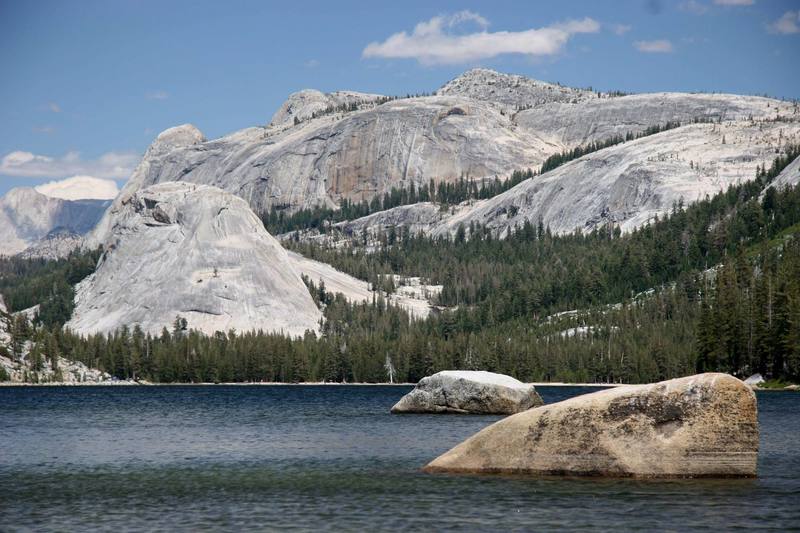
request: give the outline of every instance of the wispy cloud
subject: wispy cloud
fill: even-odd
[[[165,100],[169,98],[169,94],[163,90],[155,90],[157,91],[152,91],[146,94],[146,98],[152,100]]]
[[[130,175],[141,156],[131,152],[108,152],[95,159],[83,160],[78,152],[70,152],[61,157],[53,157],[31,153],[26,151],[13,151],[4,156],[0,162],[0,175],[4,175],[20,177],[57,178],[79,175],[87,175],[107,179],[125,179]]]
[[[754,4],[755,0],[713,0],[713,3],[717,5],[728,6],[748,6]]]
[[[673,51],[673,45],[669,40],[665,40],[642,41],[637,41],[633,43],[635,48],[641,52],[650,53],[669,53]]]
[[[316,59],[310,59],[304,62],[304,66],[307,68],[315,68],[319,66],[320,62]]]
[[[800,10],[796,11],[788,11],[781,15],[783,16],[768,26],[768,28],[772,33],[785,34],[793,34],[800,33]]]
[[[425,65],[469,63],[506,54],[520,54],[532,56],[546,56],[558,54],[573,35],[581,33],[594,33],[600,30],[600,24],[591,18],[572,20],[544,27],[515,32],[511,31],[487,32],[489,21],[475,12],[463,11],[452,15],[434,17],[430,20],[418,23],[410,35],[404,31],[392,35],[382,42],[372,42],[364,48],[362,56],[368,58],[411,58]],[[456,33],[454,29],[468,23],[476,24],[481,29],[472,33]]]
[[[611,27],[612,30],[616,35],[621,36],[628,32],[632,29],[631,25],[620,24],[616,24]]]
[[[699,15],[705,14],[708,10],[709,6],[696,0],[689,0],[679,3],[678,8],[682,11],[688,12],[692,14]]]
[[[36,133],[40,133],[50,135],[54,133],[55,133],[56,129],[54,126],[50,125],[44,125],[40,126],[36,126],[31,129]]]
[[[47,107],[51,112],[55,113],[59,113],[62,111],[60,107],[57,103],[53,102],[48,102]]]

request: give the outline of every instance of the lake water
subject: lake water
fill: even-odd
[[[497,419],[489,416],[389,415],[389,408],[411,387],[303,386],[168,386],[160,387],[0,387],[0,530],[188,530],[297,529],[370,531],[408,529],[443,530],[651,529],[670,530],[770,527],[781,529],[800,527],[800,393],[758,393],[761,444],[758,480],[653,481],[429,475],[418,471],[425,463]],[[581,387],[539,387],[547,404],[593,390]]]

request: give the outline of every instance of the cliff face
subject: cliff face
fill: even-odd
[[[591,155],[567,177],[561,169],[536,185],[526,184],[509,196],[524,194],[513,201],[524,217],[542,217],[565,231],[592,226],[604,218],[634,226],[671,207],[672,200],[683,198],[687,203],[740,179],[751,179],[756,163],[769,162],[768,154],[797,136],[798,112],[796,105],[767,98],[719,94],[663,93],[619,96],[566,87],[476,68],[446,84],[434,96],[389,100],[379,95],[349,92],[328,93],[308,90],[293,94],[274,115],[269,126],[245,129],[211,141],[188,124],[163,132],[151,146],[111,210],[110,215],[136,190],[168,180],[212,185],[243,198],[257,214],[276,206],[291,211],[321,205],[335,208],[341,200],[365,201],[394,188],[418,186],[434,181],[507,176],[515,169],[538,168],[548,156],[579,146],[677,121],[684,124],[683,128]],[[577,197],[590,204],[584,213],[557,213]],[[532,198],[531,191],[549,182],[558,183],[542,197]],[[479,212],[468,220],[495,221],[502,213]],[[89,242],[100,242],[108,230],[106,220],[100,224]],[[684,135],[692,153],[684,151]],[[647,143],[664,143],[663,149]]]
[[[516,226],[521,226],[527,221],[536,224],[540,221],[555,233],[567,233],[577,229],[590,231],[610,223],[626,232],[668,213],[676,203],[688,204],[724,190],[729,186],[753,179],[759,166],[769,167],[777,154],[790,142],[800,142],[800,122],[754,121],[745,120],[710,124],[691,124],[617,145],[589,154],[528,180],[490,199],[468,202],[442,210],[437,204],[423,203],[398,207],[334,225],[334,231],[324,238],[307,234],[304,239],[341,240],[366,233],[386,232],[392,227],[403,227],[414,233],[422,232],[431,235],[455,234],[461,224],[467,229],[471,224],[486,225],[501,237]],[[773,185],[779,187],[797,183],[800,177],[796,160],[774,180]]]
[[[295,336],[318,328],[321,315],[285,251],[276,240],[265,231],[261,222],[242,199],[213,187],[183,183],[162,183],[130,195],[109,220],[107,238],[101,243],[106,251],[95,272],[77,286],[75,311],[67,327],[82,334],[113,331],[122,326],[140,326],[144,331],[158,334],[163,327],[170,327],[177,316],[185,318],[189,327],[209,334],[234,328],[238,331],[260,330],[286,333]]]
[[[779,148],[788,139],[800,140],[800,122],[786,123],[779,122],[757,123],[740,121],[720,124],[693,124],[604,149],[567,163],[551,171],[523,182],[502,194],[460,210],[429,230],[432,234],[453,233],[460,224],[485,224],[502,235],[515,226],[524,224],[526,220],[534,224],[540,220],[554,232],[565,233],[578,229],[588,231],[610,223],[629,231],[669,212],[676,203],[688,204],[724,190],[731,185],[754,179],[758,165],[770,166]]]
[[[426,185],[432,178],[452,180],[464,175],[476,178],[508,173],[517,168],[539,165],[552,150],[547,144],[512,124],[510,118],[489,104],[454,97],[427,97],[391,101],[371,109],[323,116],[290,126],[246,129],[213,141],[202,141],[199,132],[191,126],[180,126],[180,130],[196,132],[196,136],[176,142],[159,138],[147,152],[115,204],[115,209],[132,192],[162,181],[182,181],[216,186],[244,198],[258,214],[274,206],[286,206],[290,210],[321,205],[335,207],[344,198],[354,201],[368,200],[393,188]]]

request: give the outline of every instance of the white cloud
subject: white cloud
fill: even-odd
[[[628,32],[632,29],[632,25],[617,24],[612,26],[612,30],[616,35],[621,36]]]
[[[319,66],[320,62],[316,59],[311,59],[304,62],[304,66],[307,68],[315,68]]]
[[[769,26],[770,31],[774,33],[785,34],[794,34],[800,32],[800,10],[796,11],[787,11],[784,15]]]
[[[634,47],[638,49],[639,51],[647,53],[669,53],[673,51],[672,43],[668,40],[654,40],[652,41],[638,41],[634,42]]]
[[[101,179],[90,176],[75,176],[62,180],[49,182],[35,187],[36,191],[47,196],[69,200],[88,199],[96,199],[107,200],[115,198],[119,191],[116,181],[105,179]]]
[[[47,107],[51,112],[55,113],[59,113],[61,112],[61,108],[60,107],[57,103],[53,102],[49,102]]]
[[[93,160],[82,160],[78,152],[70,152],[59,158],[55,158],[24,151],[15,151],[7,154],[0,161],[0,175],[23,177],[58,178],[77,175],[87,175],[107,179],[126,179],[131,173],[140,158],[138,154],[127,152],[108,152]]]
[[[753,5],[755,0],[713,0],[713,3],[717,5],[730,6],[746,6]]]
[[[473,22],[484,29],[489,26],[489,21],[479,14],[468,10],[464,10],[449,17],[448,24],[449,27],[454,27],[466,22]]]
[[[511,31],[487,32],[488,20],[477,14],[467,10],[448,16],[437,16],[427,21],[418,23],[410,35],[404,31],[393,34],[384,41],[370,43],[362,52],[363,57],[400,58],[412,58],[426,65],[468,63],[506,54],[519,54],[535,56],[556,55],[573,35],[581,33],[594,33],[600,30],[600,24],[592,19],[572,20],[536,29],[515,32]],[[462,34],[452,32],[451,29],[469,22],[477,24],[481,29],[477,32]]]
[[[161,90],[156,90],[158,91],[153,91],[146,94],[146,98],[152,100],[165,100],[169,98],[169,94],[165,91]]]

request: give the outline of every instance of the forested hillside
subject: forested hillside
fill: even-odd
[[[676,205],[671,215],[624,236],[610,227],[587,234],[552,235],[547,228],[530,221],[503,241],[481,227],[464,227],[452,238],[434,239],[400,233],[375,253],[296,244],[299,251],[365,279],[387,272],[421,275],[445,286],[439,303],[446,309],[424,321],[414,321],[404,312],[381,301],[356,306],[323,291],[309,279],[310,288],[327,319],[320,337],[310,333],[298,340],[255,332],[222,332],[210,337],[186,329],[180,318],[157,338],[145,335],[137,328],[125,328],[112,335],[81,338],[56,328],[15,329],[38,346],[118,375],[162,381],[386,381],[388,364],[395,368],[398,381],[415,381],[433,371],[451,368],[483,369],[507,373],[526,381],[579,381],[646,382],[687,374],[699,370],[721,370],[744,376],[757,372],[776,378],[798,380],[800,368],[800,188],[764,189],[799,152],[794,146],[751,181],[689,206]],[[4,293],[20,284],[5,283]]]

